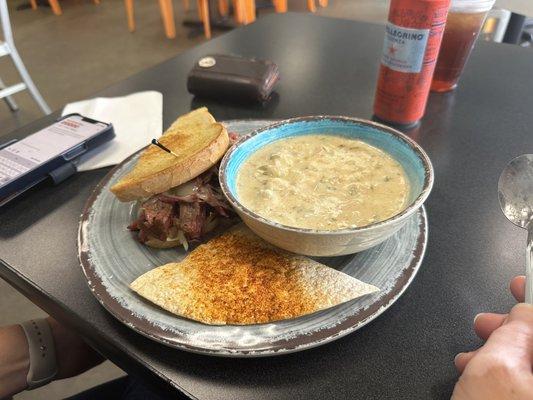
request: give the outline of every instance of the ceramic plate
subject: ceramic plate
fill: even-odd
[[[427,220],[424,208],[420,208],[398,232],[381,244],[358,254],[331,258],[316,258],[320,262],[380,288],[380,292],[357,299],[332,308],[299,318],[274,323],[244,326],[210,326],[173,315],[143,299],[129,289],[130,283],[144,273],[157,266],[183,259],[187,253],[183,250],[172,249],[160,250],[143,246],[135,240],[135,234],[125,228],[136,215],[137,208],[133,203],[120,203],[108,189],[130,170],[138,158],[136,153],[111,171],[96,188],[88,201],[80,222],[79,235],[79,258],[90,289],[103,306],[119,320],[137,332],[161,343],[188,351],[212,355],[236,357],[253,357],[279,355],[303,350],[324,344],[353,332],[371,321],[391,306],[409,286],[420,267],[427,243]],[[268,121],[230,121],[226,123],[229,131],[246,134],[271,122]]]

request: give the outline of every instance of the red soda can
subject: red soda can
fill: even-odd
[[[374,103],[374,117],[386,123],[399,126],[408,127],[416,125],[424,113],[446,21],[450,0],[391,0],[383,51]]]

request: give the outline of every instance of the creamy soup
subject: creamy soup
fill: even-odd
[[[288,226],[324,230],[330,230],[363,226],[386,219],[398,213],[405,207],[409,189],[409,183],[404,171],[400,164],[385,152],[362,141],[339,136],[314,134],[279,140],[269,144],[258,150],[243,163],[237,177],[237,195],[242,204],[263,217]]]

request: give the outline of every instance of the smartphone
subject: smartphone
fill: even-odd
[[[45,179],[56,171],[67,170],[76,171],[72,160],[95,147],[113,138],[114,134],[112,125],[85,117],[79,114],[71,114],[63,117],[51,125],[23,139],[8,145],[0,149],[0,205],[5,204],[6,197],[10,199]]]

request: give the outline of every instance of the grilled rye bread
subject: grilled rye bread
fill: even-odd
[[[229,144],[228,134],[224,126],[216,122],[205,107],[193,111],[177,119],[158,141],[174,152],[177,156],[163,151],[156,146],[150,145],[144,150],[133,169],[110,189],[120,201],[126,202],[146,198],[166,191],[191,180],[216,164],[225,153]]]

